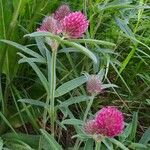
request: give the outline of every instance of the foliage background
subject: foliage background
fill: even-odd
[[[69,4],[72,10],[80,10],[87,14],[90,21],[90,26],[85,38],[97,39],[112,42],[117,45],[114,47],[106,46],[102,45],[98,46],[93,43],[91,44],[83,44],[96,54],[99,59],[99,64],[94,66],[90,59],[81,54],[75,53],[60,53],[58,57],[57,66],[57,87],[64,83],[81,75],[82,70],[91,73],[97,73],[101,68],[105,68],[108,72],[106,81],[118,85],[119,89],[112,89],[102,94],[95,99],[92,109],[93,114],[103,106],[108,105],[116,105],[123,111],[127,119],[126,121],[131,122],[134,112],[138,112],[138,120],[134,122],[138,129],[133,136],[133,141],[138,142],[143,134],[148,128],[150,124],[150,115],[149,111],[150,99],[150,46],[150,2],[147,0],[117,0],[113,1],[109,0],[72,0],[68,1],[54,0],[56,1],[48,0],[43,1],[39,0],[0,0],[0,39],[5,39],[16,42],[20,44],[25,45],[35,51],[38,52],[36,44],[34,39],[30,39],[23,36],[36,30],[44,16],[50,14],[59,6],[64,3]],[[5,134],[12,132],[16,134],[18,133],[35,134],[39,135],[39,125],[40,121],[36,118],[40,118],[41,110],[39,107],[32,106],[24,103],[21,103],[17,100],[24,98],[45,101],[45,92],[37,76],[28,64],[17,64],[20,57],[16,54],[19,50],[5,43],[1,42],[0,45],[0,89],[1,119],[0,132],[4,143],[9,147],[13,143],[15,146],[13,139],[14,134]],[[60,142],[63,146],[72,147],[75,141],[70,138],[74,135],[74,129],[70,126],[67,133],[65,130]],[[84,102],[73,105],[70,109],[77,118],[82,118],[86,106]],[[75,89],[67,94],[59,98],[59,101],[63,102],[70,97],[86,93],[84,85],[79,88]],[[32,137],[28,136],[29,137],[24,136],[22,141],[28,141],[21,145],[26,143],[32,147],[34,147],[34,142],[28,143]],[[39,67],[45,74],[47,70],[45,66],[41,64]],[[65,143],[64,135],[71,140],[67,143]],[[62,115],[60,111],[59,116],[62,120]]]

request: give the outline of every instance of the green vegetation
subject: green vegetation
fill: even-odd
[[[150,114],[149,110],[150,106],[150,1],[146,0],[66,0],[0,0],[0,150],[60,150],[64,149],[73,150],[134,150],[150,150]],[[53,13],[61,4],[68,4],[73,11],[82,11],[87,17],[90,23],[88,30],[82,39],[65,39],[47,32],[36,32],[44,17]],[[123,112],[125,119],[125,131],[120,136],[113,138],[106,138],[100,143],[95,141],[83,131],[83,127],[84,121],[90,118],[103,107],[108,105],[117,106],[118,109]],[[92,74],[101,74],[102,81],[106,88],[102,93],[93,97],[86,91],[87,73]],[[57,52],[52,51],[51,47],[43,41],[45,37],[49,38],[56,41],[60,44]]]

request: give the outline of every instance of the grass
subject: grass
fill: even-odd
[[[107,149],[111,150],[116,149],[129,149],[138,150],[149,149],[150,133],[149,127],[150,121],[149,113],[150,97],[150,39],[150,2],[147,0],[84,0],[82,1],[70,0],[63,1],[57,0],[53,1],[47,0],[43,1],[37,0],[0,0],[0,97],[0,149],[9,149],[13,150],[22,149],[29,150],[34,149],[42,150],[57,149],[81,149],[85,150],[100,149],[99,146],[103,150]],[[87,116],[91,117],[102,107],[108,105],[115,105],[123,112],[126,119],[126,128],[124,133],[120,136],[114,139],[106,139],[102,141],[101,145],[85,135],[82,130],[83,119],[90,98],[85,87],[86,78],[81,74],[84,72],[91,74],[97,74],[101,69],[105,69],[104,78],[104,83],[115,84],[120,88],[109,88],[103,93],[95,97]],[[86,14],[90,22],[90,25],[86,34],[83,39],[66,40],[49,34],[40,33],[34,33],[39,25],[42,21],[43,17],[55,11],[55,9],[63,3],[69,4],[72,10],[76,11],[81,10]],[[48,46],[44,44],[41,36],[51,36],[52,39],[58,40],[61,44],[58,49],[57,57],[55,57]],[[92,63],[97,60],[98,64]],[[69,142],[66,142],[66,135]]]

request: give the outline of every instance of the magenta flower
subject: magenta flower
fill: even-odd
[[[41,31],[50,32],[56,35],[62,33],[65,38],[78,38],[83,36],[83,33],[85,33],[88,27],[89,23],[86,17],[80,12],[71,12],[71,11],[68,5],[61,5],[55,12],[55,13],[50,16],[46,17],[43,21],[41,26],[37,30],[37,31]]]
[[[98,134],[98,126],[97,122],[93,119],[94,120],[90,120],[85,123],[83,129],[84,127],[84,131],[88,134],[95,135],[93,134]]]
[[[55,19],[51,16],[47,17],[43,20],[41,27],[40,25],[40,28],[37,29],[37,31],[41,31],[50,32],[54,34],[58,34],[61,33],[62,30],[61,29],[60,25],[56,19]]]
[[[108,106],[103,108],[98,112],[96,116],[95,121],[96,122],[98,126],[98,130],[99,134],[103,135],[104,136],[111,137],[109,138],[116,136],[117,136],[123,132],[124,126],[124,118],[122,112],[121,112],[116,108],[112,106]]]
[[[86,17],[80,12],[73,12],[68,15],[66,16],[65,17],[61,22],[62,31],[64,36],[64,37],[69,38],[77,38],[82,37],[84,32],[86,32],[86,31],[88,27],[89,23]]]
[[[88,80],[86,84],[86,88],[88,92],[88,93],[93,94],[97,94],[102,92],[102,84],[100,79],[98,75],[90,75],[88,78]]]
[[[68,16],[71,12],[71,11],[68,5],[62,5],[55,11],[54,16],[54,18],[59,21],[60,21],[66,17],[64,16]]]

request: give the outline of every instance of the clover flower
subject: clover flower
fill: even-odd
[[[88,134],[92,135],[96,137],[99,137],[100,134],[100,137],[107,137],[111,138],[117,136],[123,132],[124,128],[124,118],[122,112],[117,109],[116,107],[112,106],[106,106],[108,107],[103,107],[99,112],[98,110],[96,117],[92,120],[87,121],[84,125],[84,131]]]
[[[59,21],[60,21],[66,17],[64,16],[68,16],[71,12],[71,11],[68,5],[62,5],[55,11],[54,16],[54,18]]]
[[[37,31],[42,31],[49,32],[53,34],[58,34],[62,32],[60,31],[62,31],[60,26],[57,20],[52,17],[53,16],[49,16],[45,18],[42,23],[40,27],[40,28],[37,29]]]
[[[79,38],[83,36],[83,33],[85,33],[88,27],[89,23],[86,17],[83,13],[79,12],[73,12],[68,15],[66,16],[65,17],[62,21],[61,19],[61,25],[63,34],[65,38]]]
[[[118,109],[113,106],[108,106],[103,108],[98,112],[96,116],[95,121],[96,122],[98,126],[98,130],[99,134],[104,135],[102,136],[112,137],[117,136],[123,132],[124,126],[124,118],[122,112],[118,110]]]
[[[88,120],[84,125],[84,131],[88,134],[92,134],[90,135],[97,134],[98,134],[98,126],[97,122],[93,119],[94,120]]]
[[[68,5],[62,5],[50,16],[46,17],[43,21],[40,27],[40,28],[37,29],[37,31],[42,31],[49,32],[53,34],[57,35],[61,33],[66,38],[79,38],[83,36],[83,35],[86,31],[88,27],[89,23],[86,17],[83,13],[79,12],[71,12],[71,11]]]
[[[88,93],[92,94],[96,93],[94,94],[97,94],[102,92],[102,84],[100,79],[98,75],[89,75],[88,80],[86,84],[86,88],[88,92]]]

